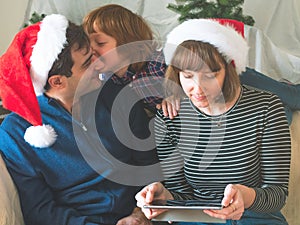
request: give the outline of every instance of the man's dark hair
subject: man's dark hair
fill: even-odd
[[[49,72],[48,77],[48,78],[52,76],[57,74],[64,75],[69,78],[72,74],[71,68],[72,69],[74,63],[71,52],[72,49],[76,51],[85,48],[88,53],[90,46],[90,44],[89,39],[82,27],[71,22],[69,22],[69,25],[66,31],[66,34],[67,42],[64,46],[64,48],[62,51],[58,56],[58,57],[53,64]],[[50,86],[47,81],[47,83],[45,86],[45,90],[49,90]]]

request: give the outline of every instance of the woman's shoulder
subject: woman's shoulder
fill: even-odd
[[[274,94],[268,91],[259,89],[258,88],[247,85],[242,85],[242,90],[244,94],[252,94],[256,95],[269,96],[274,95]]]
[[[275,100],[279,100],[279,97],[271,92],[264,90],[259,89],[251,86],[245,85],[243,85],[242,88],[242,92],[243,98],[245,98],[255,100],[271,100],[271,99]]]
[[[270,92],[252,87],[244,85],[242,88],[242,96],[240,100],[239,105],[249,109],[257,108],[262,109],[267,109],[271,107],[274,108],[283,108],[283,104],[278,96]]]

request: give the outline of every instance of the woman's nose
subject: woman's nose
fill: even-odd
[[[201,81],[201,79],[199,75],[198,76],[194,76],[193,79],[193,84],[194,88],[201,89],[201,84],[202,86]]]
[[[205,92],[206,88],[206,84],[201,77],[202,76],[197,76],[193,78],[193,90],[195,93],[202,94]]]
[[[202,93],[203,91],[203,90],[199,84],[195,83],[194,83],[193,87],[194,91],[196,91],[198,93]]]

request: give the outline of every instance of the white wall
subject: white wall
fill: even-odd
[[[300,0],[245,0],[244,9],[244,13],[253,16],[256,22],[255,26],[250,30],[259,29],[247,37],[250,46],[249,61],[249,66],[277,80],[284,78],[296,83],[300,83],[300,31],[299,27],[300,15]],[[5,51],[15,34],[21,27],[26,13],[26,19],[28,19],[34,11],[47,14],[56,13],[62,14],[75,23],[80,23],[84,15],[91,9],[104,4],[111,3],[115,3],[123,5],[143,16],[162,37],[173,27],[178,23],[175,13],[166,9],[167,4],[176,0],[89,0],[5,0],[0,0],[0,56]],[[28,3],[28,10],[26,6]]]
[[[0,0],[0,55],[2,55],[8,47],[14,36],[19,30],[22,27],[28,2],[28,0]]]

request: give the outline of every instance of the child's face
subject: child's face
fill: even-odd
[[[117,42],[115,38],[106,34],[98,29],[99,30],[95,29],[97,31],[96,32],[89,35],[91,46],[93,50],[93,55],[100,59],[105,66],[104,66],[100,72],[106,72],[110,71],[115,72],[119,70],[124,67],[123,62],[124,60],[118,52],[117,49]]]
[[[103,55],[115,48],[117,47],[117,43],[116,39],[98,30],[96,33],[93,33],[89,35],[90,40],[92,49],[93,49],[95,55],[98,57]]]
[[[205,68],[200,71],[194,72],[196,71],[185,70],[180,72],[179,75],[180,82],[184,92],[191,100],[196,107],[203,111],[214,104],[219,97],[221,93],[225,77],[225,69],[222,67],[219,71],[215,72],[211,72],[209,68]]]

